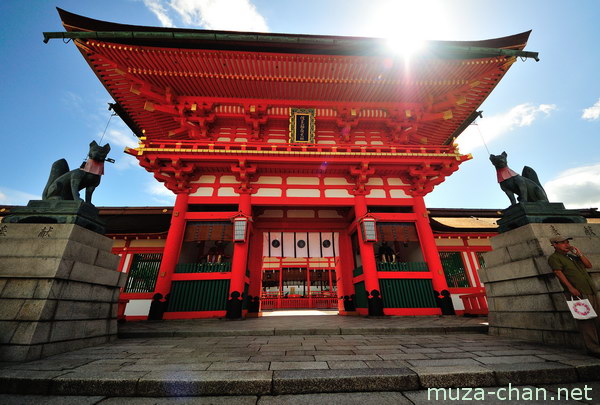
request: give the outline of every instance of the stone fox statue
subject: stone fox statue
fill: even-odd
[[[79,191],[85,188],[86,190],[85,202],[91,203],[92,194],[97,186],[100,184],[101,177],[104,173],[104,163],[110,150],[110,145],[99,146],[95,141],[91,141],[88,155],[88,159],[80,168],[73,170],[69,170],[68,162],[64,159],[57,160],[52,166],[48,181],[42,195],[42,200],[69,200],[82,201],[79,195]]]
[[[522,175],[519,175],[507,166],[507,155],[505,151],[500,155],[490,155],[490,160],[495,167],[497,172],[497,179],[501,188],[507,195],[512,205],[517,203],[513,194],[517,194],[519,202],[548,202],[548,199],[535,171],[531,168],[527,166],[523,167]]]

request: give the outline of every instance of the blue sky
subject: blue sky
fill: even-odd
[[[482,106],[485,116],[461,136],[461,153],[473,153],[474,159],[461,165],[460,169],[426,197],[428,207],[506,208],[508,200],[495,181],[495,174],[481,141],[482,135],[491,153],[508,152],[510,166],[519,173],[525,164],[536,170],[552,201],[563,201],[570,207],[600,207],[600,34],[600,0],[581,0],[574,2],[544,0],[466,1],[306,0],[302,2],[287,0],[27,0],[5,0],[0,3],[0,52],[1,102],[0,204],[26,204],[28,200],[40,198],[52,161],[65,157],[73,169],[85,158],[89,141],[100,140],[110,115],[106,105],[111,99],[73,44],[54,40],[47,44],[42,43],[42,31],[63,31],[55,7],[101,20],[140,25],[312,34],[366,36],[419,39],[474,40],[501,37],[533,29],[527,50],[540,52],[540,63],[529,60],[516,63]],[[118,117],[113,117],[104,138],[114,148],[109,156],[117,160],[116,165],[108,165],[100,187],[96,191],[93,202],[101,206],[146,206],[172,204],[174,197],[132,158],[122,152],[125,146],[136,146],[136,139]]]

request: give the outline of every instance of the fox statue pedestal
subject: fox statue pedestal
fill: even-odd
[[[597,285],[600,281],[600,224],[574,223],[531,223],[494,236],[491,240],[493,251],[484,254],[485,266],[479,270],[480,277],[485,286],[489,309],[489,334],[553,344],[558,344],[568,347],[582,347],[583,343],[575,321],[567,306],[562,286],[547,262],[548,258],[554,251],[548,239],[556,236],[573,237],[573,245],[581,249],[591,261],[594,267],[588,270]]]
[[[120,287],[124,285],[126,274],[118,272],[119,257],[111,253],[112,239],[74,224],[46,223],[0,223],[0,361],[27,361],[85,347],[101,344],[116,338],[117,330],[117,310]]]
[[[51,224],[75,224],[103,235],[105,231],[105,225],[99,218],[99,210],[93,205],[83,201],[65,200],[30,200],[26,207],[13,207],[10,214],[4,218],[4,223],[28,223]]]
[[[502,211],[502,215],[498,222],[498,231],[501,233],[532,223],[586,223],[586,221],[579,211],[575,210],[566,210],[563,203],[537,202],[520,202],[509,207]]]

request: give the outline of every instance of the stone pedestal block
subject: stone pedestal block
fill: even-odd
[[[600,281],[600,224],[569,224],[565,223],[547,224],[533,223],[499,234],[491,239],[493,251],[484,254],[485,267],[479,270],[481,279],[485,285],[489,308],[489,330],[491,334],[536,341],[549,344],[558,344],[573,347],[584,347],[575,322],[568,309],[562,286],[548,265],[547,260],[554,250],[549,241],[551,237],[560,235],[573,238],[572,244],[582,250],[595,266],[589,270],[597,286]]]
[[[498,231],[501,233],[532,223],[586,223],[585,218],[576,210],[566,210],[563,203],[537,202],[522,202],[513,205],[502,211],[502,216],[498,221]]]
[[[83,201],[55,200],[29,200],[27,207],[13,207],[9,215],[4,218],[2,222],[9,223],[18,223],[75,224],[96,232],[103,234],[105,233],[105,223],[99,219],[99,210],[93,205]]]
[[[118,272],[119,257],[111,254],[112,242],[109,238],[74,224],[24,224],[0,223],[0,361],[26,361],[80,348],[105,343],[117,337],[117,309],[120,287],[124,285],[126,274]]]

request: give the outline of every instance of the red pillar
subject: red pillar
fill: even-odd
[[[360,229],[360,223],[357,230],[359,238],[359,247],[360,251],[364,277],[365,287],[369,296],[372,290],[376,290],[380,292],[375,258],[373,246],[372,242],[364,242],[362,238],[362,233]],[[367,214],[367,207],[365,195],[355,195],[355,215],[358,220]]]
[[[178,193],[173,212],[170,226],[164,248],[162,260],[156,285],[155,292],[160,293],[164,296],[170,292],[172,275],[179,260],[179,256],[184,236],[186,223],[185,218],[188,208],[188,203],[189,195],[186,193]]]
[[[262,265],[263,243],[263,232],[254,231],[250,236],[250,246],[253,249],[249,249],[249,259],[248,266],[250,273],[250,283],[248,292],[249,296],[260,297],[262,293]],[[260,308],[258,309],[259,313],[254,313],[248,312],[248,316],[253,316],[251,317],[259,316]]]
[[[337,296],[339,297],[350,296],[354,294],[353,277],[354,254],[352,247],[350,236],[345,232],[340,232],[339,241],[339,252],[338,261],[336,267],[336,276],[338,280],[337,287]],[[338,309],[341,314],[345,314],[343,299],[338,301]]]
[[[248,259],[248,255],[250,240],[250,231],[249,229],[245,242],[235,242],[234,247],[232,264],[229,297],[231,297],[231,293],[238,291],[241,295],[244,291],[245,281]],[[239,211],[246,216],[251,217],[251,197],[250,193],[241,193],[240,196],[239,207]]]
[[[448,288],[439,254],[429,222],[427,211],[422,197],[414,197],[414,209],[416,216],[416,225],[419,236],[421,246],[425,260],[432,275],[432,282],[434,290],[440,292]]]

